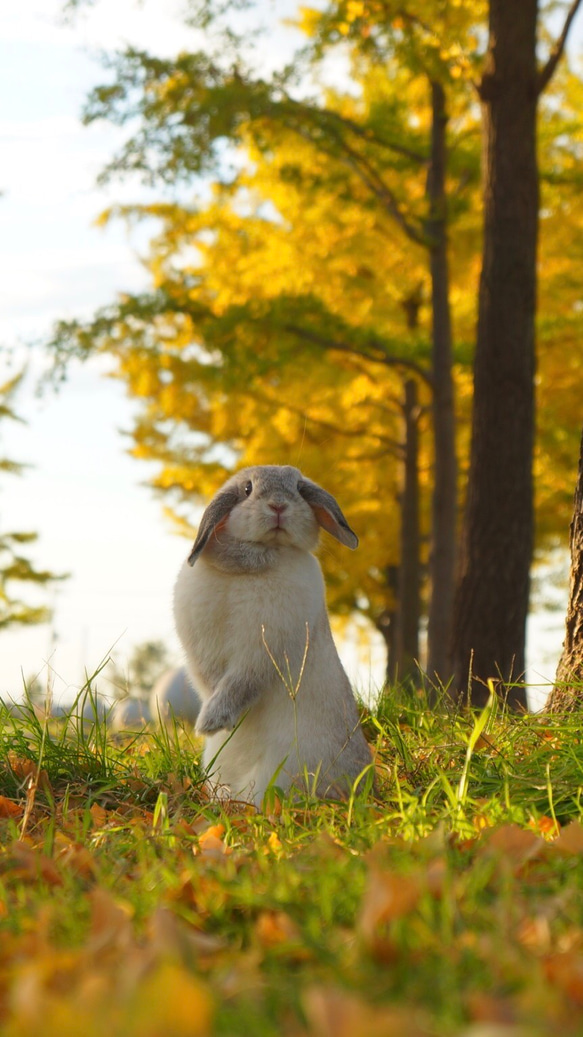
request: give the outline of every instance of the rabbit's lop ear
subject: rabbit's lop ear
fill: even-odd
[[[310,480],[302,479],[298,487],[300,494],[310,506],[319,525],[345,546],[354,549],[358,546],[358,538],[348,524],[335,498],[325,490]]]
[[[237,491],[232,489],[219,492],[204,511],[195,542],[188,558],[189,565],[193,566],[206,545],[211,534],[217,530],[228,517],[233,508],[239,502],[239,495]]]

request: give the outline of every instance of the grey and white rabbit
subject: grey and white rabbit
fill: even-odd
[[[244,468],[226,482],[205,510],[192,552],[180,570],[175,587],[174,612],[177,631],[185,651],[192,680],[203,701],[196,732],[206,736],[203,760],[216,796],[246,799],[260,806],[268,785],[304,787],[322,796],[344,796],[371,763],[371,754],[361,729],[354,697],[331,636],[321,567],[313,554],[321,526],[344,545],[354,549],[359,542],[333,496],[290,466],[260,466]]]

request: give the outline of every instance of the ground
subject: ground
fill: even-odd
[[[364,713],[365,730],[375,753],[376,788],[341,804],[280,798],[275,789],[261,814],[236,802],[218,806],[206,800],[197,739],[178,729],[144,732],[120,743],[110,740],[104,723],[83,727],[46,722],[31,710],[25,720],[0,716],[0,1034],[15,1037],[66,1035],[163,1037],[360,1037],[460,1035],[498,1037],[583,1033],[583,827],[582,822],[583,748],[578,717],[510,716],[493,701],[482,714],[429,711],[423,699],[396,691],[381,698],[376,714]]]

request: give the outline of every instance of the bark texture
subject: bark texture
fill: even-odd
[[[449,299],[449,276],[447,252],[446,147],[447,116],[444,90],[440,83],[432,82],[432,115],[431,158],[427,187],[429,214],[426,231],[430,245],[433,337],[432,368],[434,451],[434,487],[432,501],[432,535],[429,568],[431,589],[428,618],[428,648],[427,671],[431,681],[437,680],[446,685],[452,677],[451,639],[453,616],[456,546],[457,472],[455,442],[454,393],[452,371],[452,330]]]
[[[577,483],[575,492],[573,516],[570,528],[570,548],[571,556],[569,597],[566,618],[564,643],[555,678],[555,685],[546,706],[547,711],[556,712],[583,708],[583,702],[583,433],[582,435]]]
[[[396,641],[396,675],[401,681],[418,675],[419,645],[420,581],[419,487],[418,464],[418,423],[419,413],[417,384],[414,379],[408,379],[405,384],[404,402],[403,407],[405,430],[404,477],[401,505],[401,534]]]
[[[486,678],[521,679],[525,663],[525,629],[529,595],[529,577],[533,540],[533,494],[532,461],[534,433],[536,258],[539,195],[536,153],[536,113],[539,82],[536,61],[537,0],[490,0],[489,53],[481,87],[484,121],[484,237],[474,381],[474,403],[470,466],[454,617],[453,662],[456,676],[455,689],[461,698],[470,690],[472,703],[481,706],[487,699]],[[525,688],[509,688],[508,704],[517,709],[526,706]]]

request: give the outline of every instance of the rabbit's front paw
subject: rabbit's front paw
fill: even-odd
[[[235,726],[238,718],[232,714],[233,712],[224,701],[217,699],[213,696],[202,708],[197,720],[196,729],[196,733],[200,735],[209,735],[221,730],[232,730]]]

